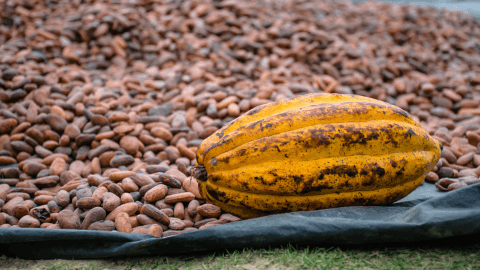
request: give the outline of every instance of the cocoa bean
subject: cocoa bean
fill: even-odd
[[[439,176],[434,172],[431,172],[427,173],[427,174],[425,178],[426,181],[430,183],[434,183],[438,181],[439,180]]]
[[[161,184],[155,186],[146,192],[144,196],[145,201],[150,202],[154,202],[159,200],[165,198],[166,194],[167,194],[168,188],[166,185]]]
[[[121,199],[115,194],[111,192],[105,192],[103,195],[102,201],[103,201],[102,207],[107,211],[112,211],[121,205]]]
[[[124,191],[127,192],[134,192],[139,190],[139,188],[131,178],[124,178],[122,181],[122,186]]]
[[[76,206],[83,209],[89,209],[100,206],[101,203],[99,199],[94,197],[85,197],[78,200],[77,199]]]
[[[106,212],[103,208],[99,207],[95,207],[91,209],[85,217],[82,223],[81,228],[81,229],[85,230],[89,228],[90,225],[98,221],[104,220],[106,216]]]
[[[219,219],[215,218],[206,218],[208,219],[203,219],[199,221],[195,222],[194,228],[199,228],[204,225],[208,223],[213,221],[217,221]]]
[[[229,222],[234,222],[241,221],[241,218],[240,218],[228,213],[226,213],[222,214],[219,218],[219,220],[225,220]]]
[[[106,221],[99,221],[95,222],[90,225],[89,224],[88,230],[98,230],[107,231],[111,231],[115,229],[115,224],[113,221],[109,220],[104,220]]]
[[[79,217],[76,214],[69,210],[64,209],[58,213],[58,222],[61,228],[64,229],[79,229],[81,224]]]
[[[47,167],[47,166],[43,164],[36,162],[27,162],[22,168],[25,173],[33,177],[35,176],[41,171],[48,168]]]
[[[60,207],[57,205],[56,201],[52,200],[47,203],[48,211],[51,213],[58,213],[60,211]]]
[[[198,229],[203,229],[219,225],[228,223],[228,221],[226,220],[214,220],[216,221],[212,221],[205,224],[199,227]]]
[[[140,187],[141,187],[154,183],[154,181],[152,178],[145,174],[139,173],[135,173],[131,178],[135,183],[136,184]]]
[[[166,196],[164,200],[166,203],[173,204],[179,202],[189,202],[195,199],[195,195],[193,193],[189,192],[185,192],[183,193]]]
[[[130,222],[129,216],[127,213],[123,212],[122,212],[118,214],[115,219],[115,227],[118,232],[121,232],[128,233],[132,232],[132,226]]]
[[[452,178],[454,177],[454,173],[453,169],[446,167],[442,167],[436,172],[440,179],[445,178]]]
[[[174,211],[170,208],[164,208],[159,210],[165,214],[165,215],[169,217],[173,217],[174,215]]]
[[[34,202],[38,205],[43,205],[48,203],[49,201],[53,201],[54,199],[54,197],[49,195],[39,195],[41,196],[37,196],[34,198]]]
[[[113,221],[120,212],[124,212],[131,216],[136,213],[138,209],[138,205],[135,203],[134,202],[130,203],[124,204],[116,208],[111,212],[109,213],[105,219],[105,220],[109,220]]]
[[[170,229],[177,230],[183,230],[185,228],[185,224],[183,223],[181,219],[175,218],[170,218],[170,222],[168,226]]]
[[[37,228],[40,227],[40,221],[29,215],[25,215],[19,219],[18,225],[21,227],[33,228]]]
[[[67,191],[63,190],[60,190],[57,194],[55,198],[55,202],[58,203],[56,204],[62,207],[66,207],[70,202],[70,197]]]
[[[178,219],[183,220],[185,216],[184,217],[185,212],[185,208],[182,202],[177,202],[174,207],[174,211],[173,216]]]
[[[169,167],[162,165],[148,165],[145,169],[147,174],[153,174],[159,172],[163,173],[169,170]]]
[[[28,207],[22,204],[16,204],[18,205],[14,205],[11,209],[11,215],[19,219],[24,216],[29,214],[29,210]]]
[[[140,214],[136,216],[136,219],[139,224],[144,225],[155,224],[159,225],[162,229],[164,231],[168,230],[168,226],[165,225],[153,219],[148,216],[143,214]]]
[[[168,226],[170,222],[170,221],[169,217],[153,205],[152,205],[147,204],[142,207],[141,212],[146,215],[155,220],[163,224]]]
[[[221,211],[220,207],[210,204],[205,204],[198,207],[197,208],[197,213],[198,213],[204,217],[212,218],[215,217],[215,218],[220,216],[221,215]]]
[[[133,163],[134,162],[134,158],[130,155],[115,155],[110,161],[110,166],[113,167],[117,168],[121,166],[127,166]]]
[[[198,181],[194,178],[193,177],[189,177],[183,181],[183,187],[186,191],[191,193],[194,194],[195,198],[198,199],[203,199],[199,191],[198,185]]]
[[[132,177],[135,173],[130,171],[121,171],[117,172],[114,172],[109,175],[110,180],[114,181],[115,182],[121,181],[126,178],[128,177]]]

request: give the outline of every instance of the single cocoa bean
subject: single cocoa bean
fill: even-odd
[[[111,231],[115,229],[115,224],[113,221],[109,220],[104,220],[106,221],[98,221],[91,224],[88,228],[88,230],[98,230],[107,231]]]
[[[89,209],[100,206],[101,204],[100,200],[98,198],[92,197],[85,197],[78,200],[77,199],[76,206],[83,209]]]
[[[154,202],[162,199],[165,198],[166,195],[168,191],[168,187],[166,185],[160,184],[155,186],[146,192],[144,196],[145,201],[150,202]]]
[[[62,229],[78,229],[81,227],[81,223],[79,217],[73,212],[69,210],[64,209],[58,213],[58,218],[57,216],[58,222],[59,224]]]
[[[102,207],[107,211],[112,211],[121,205],[121,199],[116,194],[106,191],[108,192],[103,193],[103,196],[102,200],[103,202]]]
[[[85,230],[89,228],[90,225],[98,221],[104,220],[106,216],[106,212],[103,208],[99,207],[94,207],[86,214],[81,226],[81,229]]]
[[[132,226],[130,222],[129,216],[127,213],[123,212],[122,212],[118,214],[115,219],[115,227],[118,232],[131,233],[132,231]]]
[[[195,195],[193,193],[189,192],[183,192],[185,193],[181,193],[167,196],[164,198],[165,203],[174,204],[178,202],[189,202],[195,199]]]
[[[120,212],[124,212],[131,216],[136,213],[138,209],[138,205],[135,203],[134,202],[130,203],[124,204],[116,208],[111,212],[109,213],[105,219],[105,220],[109,220],[113,221]]]
[[[23,215],[25,216],[21,217],[18,223],[19,226],[22,227],[32,228],[36,228],[40,227],[40,221],[29,215]]]
[[[155,220],[163,224],[168,226],[168,225],[170,222],[170,220],[168,216],[159,210],[159,209],[152,205],[147,204],[142,207],[141,212],[146,215]]]
[[[197,213],[198,213],[204,217],[212,218],[213,217],[218,217],[221,215],[221,211],[220,207],[217,206],[212,204],[205,204],[198,207],[197,208]]]

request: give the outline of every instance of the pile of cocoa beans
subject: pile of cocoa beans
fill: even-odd
[[[195,164],[197,148],[203,140],[230,121],[254,107],[298,95],[319,92],[363,95],[397,105],[411,114],[435,138],[444,145],[441,159],[425,180],[444,192],[480,182],[480,23],[471,14],[425,7],[374,2],[287,0],[282,1],[142,0],[117,1],[79,0],[6,0],[0,7],[0,203],[0,228],[37,227],[49,229],[79,229],[142,233],[165,237],[240,220],[204,200],[198,192],[197,180],[189,173]]]

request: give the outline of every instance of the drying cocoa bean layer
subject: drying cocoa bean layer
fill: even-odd
[[[460,188],[480,181],[480,23],[469,14],[412,5],[400,5],[369,1],[361,3],[345,1],[208,1],[128,0],[97,1],[65,0],[38,1],[7,0],[0,8],[0,166],[8,166],[0,170],[0,228],[34,227],[38,228],[100,230],[147,234],[164,237],[241,220],[202,199],[190,170],[195,163],[197,147],[203,140],[230,121],[256,106],[304,94],[319,92],[363,95],[394,104],[409,112],[435,138],[444,145],[441,159],[425,179],[444,191]]]

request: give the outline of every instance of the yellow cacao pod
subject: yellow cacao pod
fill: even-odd
[[[408,113],[397,107],[384,102],[361,96],[333,94],[310,94],[257,107],[232,121],[203,141],[197,152],[197,165],[195,174],[199,181],[199,192],[207,201],[243,218],[251,218],[269,214],[330,208],[347,206],[388,205],[406,196],[421,184],[425,176],[435,165],[440,157],[442,145],[431,137]]]

